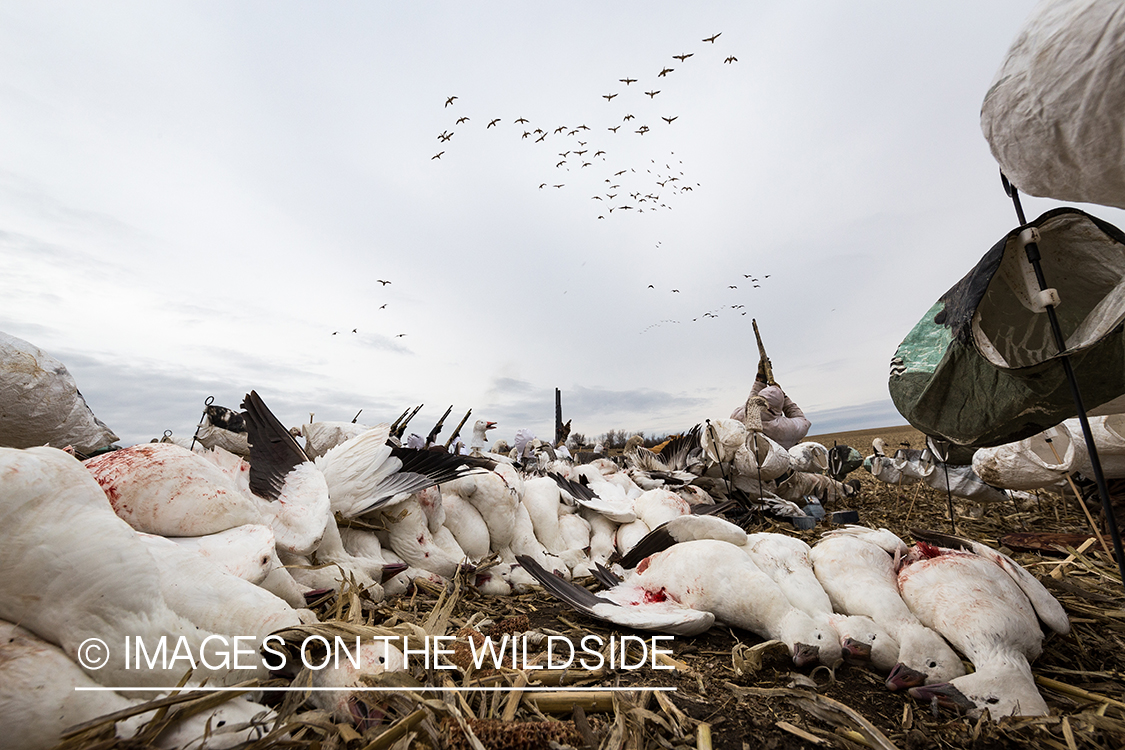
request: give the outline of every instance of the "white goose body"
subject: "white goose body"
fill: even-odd
[[[524,494],[521,501],[528,513],[533,525],[536,536],[549,552],[557,554],[565,551],[565,546],[560,536],[559,523],[560,516],[561,496],[557,483],[549,477],[536,477],[524,481]]]
[[[971,552],[940,548],[922,542],[911,552],[910,561],[900,572],[898,578],[903,598],[923,623],[942,634],[974,664],[974,674],[949,680],[950,685],[979,709],[988,708],[994,720],[1005,715],[1045,715],[1049,710],[1035,686],[1029,664],[1041,654],[1043,635],[1039,622],[1040,617],[1060,633],[1068,632],[1069,624],[1062,609],[1037,580],[1018,580],[1009,572],[1010,566],[998,564],[997,557],[1019,566],[993,549],[987,557]],[[930,685],[921,692],[911,691],[917,697],[957,698],[955,694],[942,686]]]
[[[384,546],[392,550],[410,566],[432,572],[448,579],[454,577],[461,559],[452,555],[438,543],[430,529],[427,516],[415,494],[382,511],[382,523],[386,530],[379,533]]]
[[[442,491],[442,502],[445,513],[445,526],[453,535],[466,556],[472,561],[479,561],[487,557],[490,551],[490,537],[488,527],[479,511],[459,494],[453,491]]]
[[[113,713],[129,709],[141,702],[111,691],[75,689],[100,687],[59,648],[23,628],[0,620],[0,727],[4,728],[3,745],[23,750],[50,750],[62,741],[62,733],[71,727]],[[175,723],[155,740],[155,748],[181,748],[191,742],[194,750],[217,750],[239,746],[265,735],[273,712],[265,707],[237,697],[215,709],[192,716]],[[117,728],[118,737],[128,738],[152,718],[152,711],[118,721]]]
[[[891,689],[915,687],[923,682],[930,684],[947,681],[965,673],[959,657],[938,633],[924,626],[906,605],[899,593],[894,559],[886,548],[906,548],[890,531],[848,527],[824,535],[821,541],[809,551],[815,574],[831,601],[836,612],[869,617],[900,644],[898,662],[886,682]]]
[[[0,449],[0,568],[6,572],[0,587],[0,618],[20,624],[73,656],[87,638],[98,638],[110,645],[110,662],[90,675],[104,685],[165,686],[175,684],[184,671],[177,664],[168,669],[125,670],[124,637],[142,638],[155,645],[163,635],[173,642],[181,638],[197,653],[209,631],[179,611],[188,609],[186,601],[176,599],[189,584],[180,577],[165,581],[166,573],[137,533],[114,513],[94,477],[73,457],[51,448]],[[263,670],[209,672],[200,665],[194,679],[210,676],[222,681],[265,675]],[[257,593],[270,594],[230,575],[229,579],[247,587],[238,596],[254,597]],[[239,630],[225,631],[230,636],[252,634],[247,623],[230,621]],[[191,555],[168,542],[180,555]],[[193,567],[212,567],[206,562]],[[299,621],[291,607],[293,622]]]
[[[195,537],[173,537],[168,539],[184,549],[193,552],[231,574],[255,584],[263,582],[273,568],[276,557],[274,535],[270,527],[260,524],[248,524],[208,535]]]
[[[673,608],[678,607],[711,614],[715,621],[749,630],[764,638],[780,640],[787,645],[797,666],[805,666],[818,660],[825,665],[834,665],[842,655],[836,631],[815,622],[810,616],[792,606],[778,585],[757,567],[741,548],[724,541],[703,539],[680,543],[646,558],[618,586],[596,595],[610,603],[600,609],[586,608],[587,613],[614,622],[640,627],[646,616],[646,606],[660,604]],[[542,584],[557,595],[562,584],[536,575]],[[676,633],[659,619],[653,619],[647,628]],[[521,560],[529,570],[536,572],[536,565]],[[628,617],[629,621],[614,619],[620,615]],[[703,622],[693,622],[692,627],[702,627]]]
[[[498,464],[495,470],[475,474],[442,484],[443,495],[453,492],[473,506],[479,513],[488,528],[490,549],[494,551],[510,546],[515,532],[515,512],[520,499],[522,483],[513,467],[505,464]]]
[[[146,443],[102,454],[86,462],[85,466],[101,486],[115,513],[138,531],[165,536],[199,537],[247,524],[259,524],[263,520],[257,504],[231,481],[230,475],[199,455],[172,443]]]

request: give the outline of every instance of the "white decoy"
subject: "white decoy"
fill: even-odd
[[[484,420],[477,420],[474,424],[473,432],[470,444],[470,455],[477,456],[483,455],[487,441],[487,431],[493,429],[497,426],[496,422]]]
[[[679,605],[714,615],[715,621],[749,630],[764,638],[780,640],[787,645],[797,667],[818,661],[832,667],[840,658],[841,652],[837,633],[831,628],[818,624],[807,614],[792,606],[782,590],[770,577],[759,569],[741,548],[724,541],[704,539],[680,543],[664,551],[646,558],[620,585],[622,592],[630,592],[615,609],[596,615],[606,619],[630,603],[664,602],[670,599]],[[602,597],[618,597],[617,593],[602,592]]]
[[[242,457],[249,457],[248,436],[244,417],[239,413],[225,407],[207,404],[204,409],[204,415],[195,433],[195,437],[198,443],[209,449],[219,448]],[[186,447],[192,448],[190,444]]]
[[[5,728],[1,745],[22,750],[47,750],[58,746],[66,729],[110,714],[130,709],[142,702],[112,691],[98,690],[101,686],[82,671],[59,647],[40,638],[30,631],[5,621],[0,621],[0,727]],[[214,709],[196,714],[175,722],[156,738],[154,746],[160,748],[181,748],[189,746],[195,750],[219,750],[243,745],[267,734],[274,715],[270,709],[242,698],[235,698]],[[119,720],[115,728],[118,737],[128,739],[154,716],[152,711]]]
[[[894,690],[947,681],[965,673],[961,660],[939,634],[923,625],[907,606],[898,591],[896,558],[905,553],[905,543],[887,529],[872,530],[854,525],[825,533],[809,553],[815,573],[829,597],[836,612],[869,617],[900,644],[899,657],[887,680],[887,686]]]
[[[363,424],[335,421],[322,421],[302,424],[299,428],[291,428],[290,433],[296,433],[305,439],[304,451],[309,458],[314,460],[338,445],[371,429],[371,427]]]
[[[90,676],[107,686],[173,686],[184,673],[178,664],[142,670],[125,668],[125,637],[141,638],[154,645],[163,635],[175,643],[182,639],[196,654],[211,631],[203,629],[205,621],[232,627],[214,634],[248,636],[280,620],[299,622],[297,612],[280,600],[258,613],[248,611],[249,603],[271,594],[231,575],[223,582],[221,591],[239,587],[236,608],[211,591],[190,591],[196,584],[173,567],[160,564],[141,537],[112,511],[97,481],[77,460],[61,451],[46,448],[0,450],[0,566],[6,572],[0,587],[0,618],[18,623],[73,656],[88,638],[99,638],[109,646],[110,661]],[[264,670],[207,670],[201,663],[193,678],[225,682],[265,675]],[[210,580],[226,574],[202,561],[184,566],[190,569],[212,568],[214,572],[199,573]],[[178,554],[198,559],[169,542]],[[225,613],[214,612],[224,606],[233,611]]]
[[[914,536],[957,546],[962,549],[939,548],[920,540],[897,577],[903,598],[923,623],[941,633],[974,664],[975,673],[950,680],[947,684],[911,689],[911,695],[927,700],[935,698],[944,704],[988,710],[994,721],[1005,715],[1046,715],[1049,709],[1036,687],[1029,664],[1041,654],[1043,635],[1039,619],[1060,635],[1069,632],[1069,622],[1063,608],[1041,583],[1008,557],[980,543],[932,532],[916,532]]]

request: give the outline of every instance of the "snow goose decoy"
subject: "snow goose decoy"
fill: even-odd
[[[206,448],[218,447],[241,457],[249,457],[248,435],[244,415],[227,408],[208,403],[204,406],[204,415],[195,433],[195,439]]]
[[[893,690],[948,681],[965,673],[960,658],[938,633],[922,624],[904,602],[898,591],[897,563],[906,552],[906,544],[887,529],[876,530],[858,526],[849,526],[825,533],[809,553],[814,572],[828,595],[836,612],[869,617],[900,644],[898,659],[887,680],[887,686]]]
[[[983,544],[936,532],[914,531],[914,536],[920,540],[897,577],[903,598],[923,623],[942,634],[974,664],[975,672],[946,682],[911,688],[910,695],[925,700],[935,700],[944,705],[978,711],[987,708],[994,721],[1006,715],[1047,715],[1048,707],[1036,688],[1030,665],[1041,653],[1043,636],[1040,619],[1057,634],[1070,632],[1066,612],[1040,582],[1007,556]],[[945,547],[936,547],[928,542],[940,543]]]

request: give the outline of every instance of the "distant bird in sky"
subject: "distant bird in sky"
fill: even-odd
[[[442,151],[431,157],[431,160],[440,159],[444,151]]]
[[[352,331],[352,333],[357,333],[357,329],[353,328]]]
[[[624,116],[623,121],[627,121],[635,118],[632,114],[628,114]]]
[[[564,159],[556,164],[556,168],[557,168],[567,163],[566,162]]]
[[[615,94],[603,95],[604,96],[602,97],[607,99],[607,101],[611,101],[612,99],[613,98],[617,96],[616,92]]]
[[[438,136],[439,140],[445,142],[450,140],[453,134],[454,133],[444,133]]]
[[[513,122],[523,124],[528,122],[528,120],[522,117],[518,118]]]
[[[564,187],[565,184],[557,184],[552,186],[555,188],[559,188]]]
[[[671,292],[675,293],[679,293],[681,291],[677,289],[672,289]]]
[[[737,61],[737,58],[733,56],[728,56],[724,61],[724,63],[732,63]]]
[[[624,83],[627,85],[631,84],[632,82],[636,82],[637,79],[625,78],[627,79],[619,79],[619,81]]]
[[[688,53],[684,54],[678,55],[673,56],[674,59],[678,59],[682,62],[693,55],[695,53]]]
[[[758,284],[754,284],[753,287],[754,288],[760,288],[762,287]]]
[[[664,77],[669,73],[674,71],[674,69],[665,67],[658,73],[658,77]]]
[[[446,100],[445,104],[445,108],[451,105],[458,97],[456,96],[451,96]]]
[[[391,282],[387,280],[377,279],[377,283],[379,283],[384,286],[389,285]]]
[[[736,289],[739,288],[735,285],[729,285],[729,288],[732,289]]]
[[[566,126],[558,126],[554,131],[555,135],[566,130]]]
[[[659,92],[660,94],[660,90],[656,90],[652,91],[648,91],[644,93],[649,96],[651,97],[649,98],[654,98]]]
[[[654,285],[651,284],[647,286],[649,289],[653,289],[655,288]]]
[[[455,124],[461,124],[470,120],[470,118],[466,116],[465,116],[458,118],[458,119]]]
[[[401,334],[398,334],[394,337],[401,338],[399,337],[404,337],[407,335],[404,333],[399,333]]]
[[[771,275],[767,274],[763,277],[766,278],[770,278],[770,276]]]
[[[617,132],[617,131],[620,127],[620,125],[612,127],[608,127],[607,129],[615,133]]]
[[[717,38],[722,34],[719,32],[710,37],[702,39],[703,42],[707,42],[714,43]]]
[[[382,309],[385,309],[387,305],[387,303],[385,303],[379,307],[380,311]]]
[[[491,127],[495,125],[499,122],[500,122],[500,118],[496,118],[496,119],[491,120],[486,127],[486,129]]]
[[[540,142],[544,140],[546,137],[547,133],[543,133],[536,141],[536,142]]]
[[[541,183],[539,187],[539,189],[543,189],[547,184],[548,183]]]
[[[678,119],[678,116],[674,116],[670,118],[668,117],[663,117],[661,118],[669,124],[671,124],[674,120]]]

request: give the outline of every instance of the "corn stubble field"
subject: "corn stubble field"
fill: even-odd
[[[1007,551],[1044,583],[1065,607],[1073,625],[1069,636],[1049,636],[1033,669],[1053,714],[1045,717],[991,720],[957,715],[888,691],[874,669],[849,665],[796,672],[784,648],[777,650],[749,632],[717,626],[701,636],[675,638],[661,664],[675,669],[528,670],[422,671],[394,678],[402,693],[368,693],[367,703],[384,714],[376,725],[359,729],[301,704],[300,693],[274,694],[281,717],[264,738],[245,747],[368,750],[383,748],[700,748],[876,748],[910,750],[957,748],[1125,748],[1125,596],[1113,561],[1095,546],[1076,554],[1009,551],[1000,540],[1012,532],[1088,532],[1088,525],[1073,496],[1041,492],[1034,502],[980,508],[954,502],[956,533]],[[408,597],[375,603],[350,588],[315,604],[326,632],[458,636],[459,664],[469,669],[468,639],[512,633],[581,637],[595,634],[605,642],[630,631],[585,618],[541,592],[491,599],[460,585],[451,593],[420,588]],[[860,480],[861,494],[847,503],[867,526],[889,528],[910,543],[910,528],[950,530],[947,497],[925,486],[898,487],[882,484],[861,468],[849,476]],[[882,437],[889,448],[924,446],[923,436],[907,426],[810,437],[830,447],[837,441],[869,455],[871,438]],[[540,692],[409,692],[412,686],[522,687],[529,684],[592,688],[639,688],[634,691]],[[114,740],[104,723],[71,735],[64,748],[121,748],[143,746],[143,740]],[[794,533],[813,545],[826,524],[805,533],[769,519],[755,519],[748,530]],[[226,693],[181,702],[180,709],[227,699]],[[644,687],[671,687],[675,692],[645,691]]]

